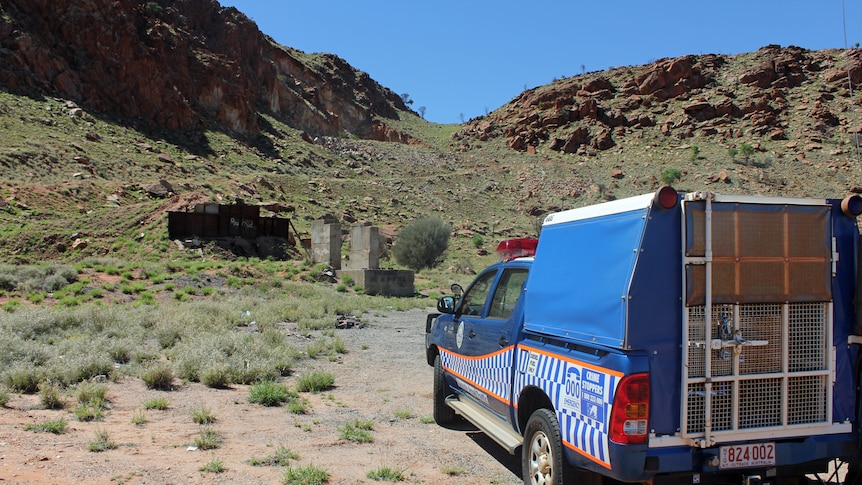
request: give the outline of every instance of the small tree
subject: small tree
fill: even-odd
[[[698,159],[700,152],[699,146],[695,145],[694,144],[691,148],[691,152],[690,159],[691,161],[695,161]]]
[[[738,152],[738,151],[736,148],[732,147],[728,149],[728,154],[731,159],[731,161],[735,161],[735,157],[737,156]]]
[[[450,226],[437,217],[431,217],[418,220],[402,229],[398,235],[393,251],[394,258],[398,263],[416,271],[426,268],[431,268],[435,266],[438,258],[447,248],[450,234]]]
[[[753,146],[749,144],[742,144],[740,148],[740,152],[745,162],[748,163],[752,155],[754,154],[755,150]]]
[[[420,117],[424,119],[425,117],[425,113],[427,109],[427,107],[425,106],[419,106],[418,111],[420,115]]]

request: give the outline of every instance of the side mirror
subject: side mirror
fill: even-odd
[[[440,313],[451,314],[455,313],[455,310],[458,300],[455,296],[444,296],[439,299],[437,303],[437,309]]]

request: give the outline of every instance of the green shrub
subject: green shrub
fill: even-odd
[[[8,403],[10,399],[10,395],[8,391],[4,388],[0,388],[0,407],[5,407]]]
[[[159,344],[162,349],[167,349],[172,347],[182,339],[182,336],[178,329],[170,327],[165,327],[160,329],[157,333],[156,337]]]
[[[309,410],[310,404],[308,400],[304,398],[296,396],[290,399],[287,405],[287,409],[289,413],[296,414],[307,414]]]
[[[131,352],[128,346],[127,346],[122,343],[115,343],[109,348],[108,348],[107,352],[110,357],[115,363],[122,364],[126,364],[130,362],[131,358]]]
[[[437,217],[431,217],[418,220],[402,229],[398,235],[393,251],[396,262],[416,271],[426,268],[432,268],[437,264],[437,260],[447,248],[451,230],[450,226]]]
[[[91,354],[82,353],[70,356],[61,368],[57,369],[57,374],[56,378],[67,384],[73,384],[89,380],[97,376],[109,376],[114,370],[114,363],[110,357],[106,354],[95,352]]]
[[[107,401],[106,397],[107,391],[107,386],[103,384],[87,382],[83,382],[77,385],[76,394],[78,403],[102,408]]]
[[[333,374],[317,371],[313,371],[301,376],[297,381],[296,388],[298,392],[321,392],[332,388],[335,381]]]
[[[65,406],[65,401],[62,397],[60,386],[54,383],[43,383],[39,385],[39,395],[42,406],[46,409],[63,409]]]
[[[739,151],[734,147],[730,147],[728,150],[728,154],[732,161],[736,159],[734,158],[738,155]]]
[[[85,422],[97,420],[100,420],[103,416],[101,407],[89,405],[90,404],[80,404],[73,409],[73,413],[79,421]]]
[[[361,421],[357,419],[352,422],[346,424],[339,428],[341,438],[347,441],[362,443],[369,443],[373,442],[373,437],[370,432],[373,428],[373,423],[369,421]]]
[[[211,428],[207,426],[200,428],[199,436],[195,438],[195,446],[201,450],[208,450],[215,449],[221,446],[223,439],[222,435]]]
[[[224,472],[225,468],[224,464],[221,460],[217,458],[213,458],[213,459],[204,465],[199,468],[199,471],[203,472],[220,473]]]
[[[142,426],[148,422],[146,415],[142,410],[136,410],[133,415],[131,422],[137,426]]]
[[[192,420],[197,424],[201,425],[214,423],[217,419],[210,408],[202,405],[201,407],[192,411]]]
[[[55,434],[62,434],[66,432],[67,422],[64,418],[58,418],[53,420],[47,420],[41,423],[29,424],[25,425],[24,430],[38,432],[47,432]]]
[[[748,162],[755,151],[755,148],[749,144],[745,143],[740,146],[740,153],[746,163]]]
[[[401,419],[410,419],[414,417],[416,417],[415,416],[412,411],[406,410],[399,410],[394,413],[395,417]]]
[[[682,174],[680,170],[675,168],[666,168],[662,173],[660,179],[662,184],[667,185],[671,185],[677,180],[681,178]]]
[[[278,406],[288,400],[291,395],[289,391],[285,385],[277,382],[269,381],[264,381],[252,386],[250,390],[248,400],[252,403],[257,403],[266,406]]]
[[[478,234],[475,234],[471,239],[472,244],[477,248],[479,248],[483,246],[484,242],[484,240],[482,236]]]
[[[324,470],[313,465],[306,465],[308,466],[296,468],[289,467],[285,472],[282,481],[283,485],[321,485],[327,481],[329,477],[329,473]]]
[[[288,466],[291,460],[294,460],[298,458],[298,453],[291,451],[283,446],[279,446],[272,454],[261,459],[257,458],[251,458],[248,463],[253,466]]]
[[[168,409],[169,405],[169,401],[164,398],[156,398],[144,402],[144,408],[149,410],[151,409],[160,410],[164,410]]]
[[[108,434],[106,430],[96,430],[96,438],[88,444],[88,450],[91,452],[100,452],[116,448],[117,445],[112,441],[109,438]]]
[[[2,304],[2,309],[7,312],[11,313],[22,306],[22,301],[15,299],[10,299],[3,306]]]
[[[146,369],[141,376],[148,389],[168,390],[172,389],[174,374],[172,368],[166,364],[156,364]]]
[[[204,370],[200,377],[200,382],[210,388],[225,389],[229,387],[232,383],[232,374],[229,368],[222,364],[215,364],[215,365]]]
[[[405,480],[403,470],[399,470],[388,467],[383,467],[378,469],[369,471],[366,475],[370,480],[381,481],[396,482]]]
[[[449,476],[459,476],[465,474],[466,470],[460,467],[456,466],[444,466],[441,468],[441,472]]]
[[[32,394],[38,391],[40,382],[45,378],[45,369],[34,367],[23,363],[22,365],[9,370],[4,375],[4,382],[11,390],[26,394]]]

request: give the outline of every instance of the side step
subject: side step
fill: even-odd
[[[480,405],[468,400],[461,400],[456,396],[450,396],[446,398],[446,404],[482,431],[505,449],[511,454],[515,454],[516,449],[522,444],[523,438],[519,433],[509,427],[507,423],[501,420],[495,415]]]

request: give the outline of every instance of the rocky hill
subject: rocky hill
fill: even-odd
[[[858,137],[862,128],[856,85],[862,81],[862,49],[812,51],[796,47],[766,46],[753,53],[734,55],[695,55],[571,76],[525,92],[495,111],[459,126],[426,123],[392,92],[332,54],[309,54],[274,43],[241,13],[211,0],[150,1],[128,0],[11,0],[0,3],[0,124],[5,142],[0,147],[0,260],[24,262],[114,254],[156,258],[176,249],[167,241],[165,213],[205,201],[257,203],[290,215],[301,232],[313,219],[329,215],[345,223],[372,222],[389,234],[418,217],[436,215],[453,224],[456,234],[449,253],[482,258],[487,248],[474,246],[478,234],[488,240],[534,233],[544,213],[651,191],[668,182],[680,189],[770,195],[837,197],[862,190]]]
[[[7,0],[0,5],[0,41],[4,62],[0,83],[8,91],[38,96],[54,96],[73,101],[85,109],[139,123],[142,128],[181,133],[199,133],[209,129],[219,129],[252,140],[263,130],[259,113],[268,113],[292,127],[313,136],[351,133],[363,138],[396,141],[409,140],[386,126],[386,120],[398,118],[398,110],[408,110],[401,98],[333,55],[311,55],[278,45],[260,32],[255,24],[234,8],[222,8],[216,0],[155,1],[119,0]]]
[[[773,45],[762,48],[752,56],[703,55],[660,60],[650,65],[617,69],[586,76],[578,76],[525,92],[488,118],[471,124],[462,131],[463,136],[483,140],[503,136],[512,149],[534,152],[539,145],[565,153],[585,153],[590,149],[602,151],[614,147],[616,139],[658,124],[662,134],[679,139],[714,137],[723,144],[744,135],[774,140],[800,139],[817,143],[837,132],[858,133],[861,126],[853,111],[849,81],[856,85],[862,82],[862,50],[849,50],[845,60],[843,51],[809,51],[796,47],[783,48]]]

